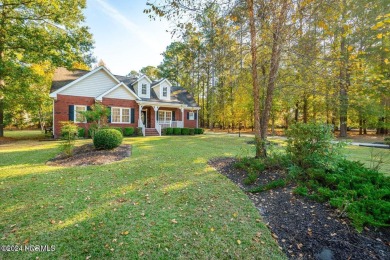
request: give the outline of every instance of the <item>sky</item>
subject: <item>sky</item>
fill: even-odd
[[[86,17],[86,25],[89,27],[94,39],[95,43],[94,55],[98,62],[101,58],[112,73],[119,75],[126,75],[132,70],[138,71],[143,67],[150,65],[155,66],[159,65],[163,59],[162,54],[166,48],[173,40],[169,32],[165,31],[170,28],[168,22],[156,20],[152,21],[143,11],[146,7],[146,0],[87,0],[87,7],[84,13]]]

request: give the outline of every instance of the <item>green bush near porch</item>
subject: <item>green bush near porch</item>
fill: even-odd
[[[173,135],[181,135],[181,128],[173,128]]]
[[[181,130],[181,134],[184,135],[189,135],[189,128],[182,128]]]
[[[133,136],[135,131],[134,128],[135,127],[126,127],[122,130],[124,130],[123,133],[123,135],[127,137],[132,136]]]
[[[78,135],[79,139],[80,137],[83,138],[85,137],[85,129],[81,127],[79,127],[78,130]]]
[[[195,129],[193,128],[189,128],[189,135],[194,135],[195,133]]]
[[[173,128],[167,128],[163,129],[165,130],[165,135],[172,135],[173,133]]]

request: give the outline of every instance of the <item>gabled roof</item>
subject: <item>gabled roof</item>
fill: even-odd
[[[176,86],[172,86],[170,82],[166,79],[161,79],[157,81],[152,82],[146,75],[144,75],[137,79],[135,78],[117,75],[113,75],[112,73],[102,66],[91,71],[81,70],[68,70],[65,68],[57,68],[54,74],[53,79],[50,96],[55,98],[57,93],[71,86],[85,78],[97,72],[98,71],[103,70],[115,80],[118,84],[95,99],[101,98],[106,95],[113,91],[121,86],[125,86],[131,94],[135,96],[137,100],[147,102],[152,102],[170,104],[174,105],[181,104],[194,108],[199,108],[199,107],[194,98],[187,90],[182,87]],[[151,83],[151,87],[157,86],[159,84],[166,81],[171,85],[171,100],[162,100],[158,98],[154,91],[150,91],[150,98],[141,98],[136,95],[133,86],[137,82],[143,78],[145,78]]]
[[[171,87],[172,85],[169,81],[168,79],[164,78],[162,79],[161,79],[157,81],[153,81],[151,85],[152,89],[153,88],[159,85],[163,82],[166,81]]]
[[[58,93],[70,87],[84,79],[92,75],[101,70],[103,70],[110,76],[118,83],[120,83],[120,81],[109,71],[103,66],[101,66],[97,68],[84,74],[80,77],[74,80],[67,84],[66,84],[50,93],[50,97],[56,98],[57,94]],[[53,83],[58,81],[56,79],[57,74],[55,73],[58,71],[55,71],[53,79]]]
[[[171,89],[171,97],[173,97],[177,99],[178,101],[182,102],[186,105],[190,107],[199,107],[194,98],[187,90],[182,87],[178,86],[172,86]]]
[[[68,84],[81,77],[90,72],[91,71],[75,69],[77,70],[69,70],[65,68],[61,67],[55,70],[53,77],[52,85],[51,88],[50,93],[54,92]]]
[[[99,96],[95,99],[101,101],[103,97],[120,87],[122,86],[132,95],[138,100],[141,100],[135,93],[122,82],[118,84],[112,88],[108,90]]]
[[[131,85],[133,85],[140,81],[141,79],[145,78],[150,82],[148,83],[152,84],[152,81],[149,79],[150,78],[145,75],[142,75],[142,76],[135,80]]]

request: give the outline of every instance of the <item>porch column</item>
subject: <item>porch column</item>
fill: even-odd
[[[138,123],[138,127],[142,127],[143,125],[143,123],[141,117],[143,106],[139,104],[139,114]]]
[[[159,106],[153,106],[155,113],[155,128],[157,128],[157,115],[159,108]]]
[[[184,128],[184,107],[182,107],[180,108],[181,112],[181,116],[182,124],[182,128]]]
[[[198,122],[199,118],[199,110],[196,110],[196,128],[199,128]]]

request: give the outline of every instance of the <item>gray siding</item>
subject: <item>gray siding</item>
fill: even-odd
[[[100,70],[92,75],[78,82],[72,86],[58,93],[64,95],[80,96],[93,97],[97,97],[116,85],[118,84],[114,79],[103,70]]]
[[[125,99],[128,100],[134,100],[136,99],[129,91],[128,92],[122,84],[121,86],[116,89],[113,91],[104,96],[104,97],[109,98]]]

